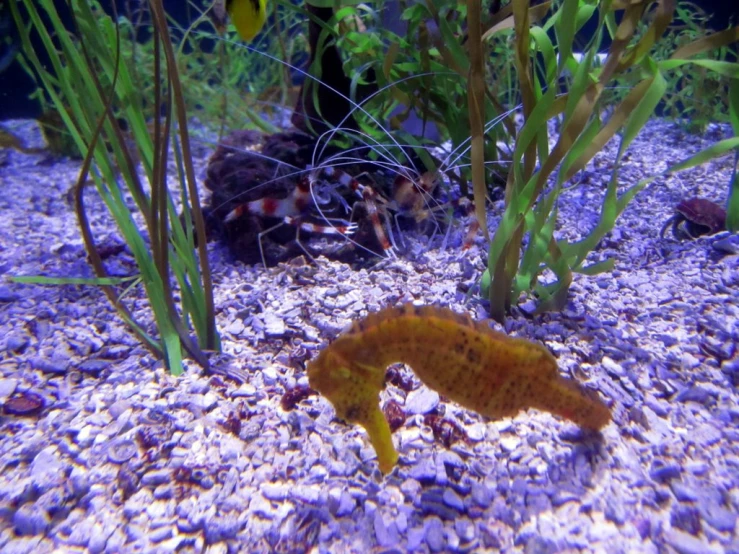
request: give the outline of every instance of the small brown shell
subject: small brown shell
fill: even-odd
[[[467,442],[469,439],[464,430],[453,421],[442,416],[431,414],[427,414],[424,419],[424,423],[432,429],[435,439],[447,448],[457,441],[462,441]]]
[[[17,392],[3,402],[2,410],[4,415],[27,417],[31,417],[39,414],[44,409],[45,405],[44,397],[37,393],[31,391]]]
[[[406,392],[410,392],[414,387],[413,379],[409,372],[403,372],[403,364],[394,364],[387,369],[386,376],[386,381]]]
[[[139,423],[146,425],[168,425],[172,423],[174,418],[160,409],[154,408],[148,410],[140,416]]]
[[[725,229],[726,216],[726,212],[722,207],[715,203],[706,199],[700,198],[692,198],[680,202],[676,207],[676,211],[681,214],[690,222],[708,229],[707,234],[714,234]]]
[[[115,440],[109,444],[107,456],[109,461],[116,464],[123,464],[138,454],[138,449],[135,443],[129,439]]]
[[[147,425],[141,426],[136,430],[136,441],[142,448],[147,449],[159,447],[170,439],[172,435],[172,431],[170,427],[166,425]]]
[[[396,400],[390,400],[384,405],[383,411],[392,432],[393,432],[400,428],[405,422],[406,418],[406,414],[402,406]]]
[[[294,409],[297,404],[309,396],[317,392],[305,385],[299,385],[285,392],[281,399],[281,405],[283,410],[288,411]]]
[[[234,412],[230,412],[225,420],[219,421],[219,424],[225,429],[234,435],[238,437],[241,431],[242,424],[240,419],[238,415]]]

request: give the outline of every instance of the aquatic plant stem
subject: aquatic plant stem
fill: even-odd
[[[168,73],[171,88],[174,99],[174,105],[177,115],[179,136],[181,145],[192,216],[195,224],[197,243],[205,303],[205,348],[212,350],[217,349],[212,279],[207,252],[207,239],[204,219],[198,193],[192,162],[192,155],[187,128],[187,115],[185,111],[185,103],[175,58],[166,22],[166,17],[161,0],[149,0],[153,16],[161,34],[164,53],[167,59]]]
[[[485,120],[484,105],[485,91],[484,70],[484,51],[482,41],[481,0],[470,0],[467,5],[468,37],[470,60],[468,98],[468,106],[470,125],[471,147],[470,153],[471,159],[471,168],[476,217],[485,237],[489,241],[490,237],[487,225],[486,202],[485,164],[484,145],[484,124]]]

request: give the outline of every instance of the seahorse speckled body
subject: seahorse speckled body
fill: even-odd
[[[575,382],[559,375],[555,359],[543,345],[496,332],[485,322],[477,322],[444,307],[406,305],[382,310],[352,324],[351,328],[326,348],[307,367],[310,385],[331,400],[339,418],[363,425],[377,453],[381,472],[388,473],[396,463],[398,456],[393,445],[389,427],[379,406],[379,393],[384,387],[386,367],[400,361],[409,365],[424,384],[463,406],[491,418],[514,416],[519,410],[533,407],[567,418],[584,427],[598,431],[610,421],[610,411],[596,396]]]

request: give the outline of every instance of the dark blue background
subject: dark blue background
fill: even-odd
[[[31,79],[17,63],[13,63],[4,72],[0,73],[0,120],[24,117],[34,117],[38,115],[39,107],[36,102],[28,100],[28,95],[34,91],[35,85]],[[739,24],[739,0],[694,0],[697,4],[713,15],[711,26],[717,29],[725,29],[733,17],[734,25]],[[165,9],[185,27],[188,22],[188,14],[185,8],[186,3],[182,0],[164,0]],[[8,2],[16,0],[0,0],[0,18],[12,20],[8,7]],[[66,1],[57,1],[60,11],[66,11]],[[0,42],[0,58],[6,53],[7,47]],[[102,0],[103,7],[110,7],[110,0]],[[199,5],[206,5],[210,0],[198,0]],[[121,6],[125,3],[120,1],[116,5]],[[38,51],[43,52],[42,46]]]

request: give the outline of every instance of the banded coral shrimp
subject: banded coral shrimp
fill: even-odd
[[[209,163],[206,185],[212,192],[212,213],[234,255],[246,263],[262,263],[268,267],[302,254],[311,257],[322,254],[330,258],[353,262],[370,257],[392,257],[405,248],[403,234],[415,228],[431,235],[429,245],[446,225],[440,247],[446,247],[451,229],[449,219],[469,220],[467,236],[461,244],[465,250],[471,245],[479,227],[474,217],[472,200],[464,196],[450,194],[446,188],[439,186],[441,171],[462,168],[460,160],[464,153],[452,153],[431,172],[415,169],[419,164],[410,167],[391,158],[368,161],[360,155],[363,150],[377,150],[378,146],[365,144],[341,151],[326,150],[330,155],[316,164],[314,139],[294,130],[266,137],[246,132],[237,133],[217,148]]]
[[[294,131],[265,137],[239,132],[217,148],[209,163],[206,185],[212,192],[211,222],[221,231],[236,257],[248,263],[263,263],[268,266],[303,253],[311,257],[315,240],[301,242],[301,237],[309,233],[325,239],[347,237],[357,232],[352,240],[330,240],[314,253],[351,261],[357,251],[379,255],[393,253],[380,220],[387,210],[385,197],[374,192],[384,187],[390,176],[371,164],[356,162],[346,166],[347,172],[337,164],[300,169],[300,165],[306,166],[302,152],[311,147],[312,139]],[[260,153],[244,149],[244,140],[259,149]]]
[[[473,213],[471,199],[451,193],[439,184],[444,173],[463,167],[433,160],[431,172],[414,154],[412,146],[401,144],[374,119],[390,140],[387,145],[352,128],[342,128],[343,121],[316,139],[293,129],[267,137],[258,137],[252,133],[237,134],[219,146],[210,161],[206,185],[212,192],[212,213],[236,257],[248,263],[260,262],[269,266],[303,253],[313,258],[315,253],[350,262],[366,255],[392,257],[403,247],[403,232],[413,226],[432,231],[433,239],[453,214],[464,219]],[[330,145],[332,137],[339,132],[354,141],[342,150]],[[469,247],[478,225],[473,218],[464,246]],[[366,113],[362,106],[372,95],[361,103],[352,102],[353,108],[344,119],[348,119],[356,109]],[[334,243],[327,248],[313,249],[315,242]],[[457,162],[464,153],[451,152],[448,159]],[[301,232],[312,237],[309,241],[301,239]],[[449,226],[442,245],[447,243]],[[422,74],[405,78],[420,78]]]

